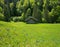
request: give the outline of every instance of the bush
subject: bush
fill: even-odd
[[[23,18],[21,17],[13,17],[12,16],[11,21],[18,22],[22,22],[23,20]]]
[[[1,6],[0,8],[0,13],[2,13],[2,9],[3,10]]]
[[[60,15],[60,6],[55,6],[57,7],[53,8],[49,14],[50,15],[50,19],[52,23],[56,22]]]
[[[46,18],[42,18],[42,23],[47,23],[45,19]]]
[[[59,23],[60,23],[60,17],[59,17],[56,22]]]
[[[4,16],[1,12],[0,15],[0,21],[4,21]]]

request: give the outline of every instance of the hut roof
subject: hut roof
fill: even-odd
[[[30,16],[26,19],[25,20],[25,21],[29,21],[31,19],[35,21],[37,21],[39,20],[34,17]]]

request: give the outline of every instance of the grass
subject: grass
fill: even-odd
[[[60,47],[60,24],[27,24],[20,22],[15,23],[13,22],[4,22],[0,21],[0,47]]]

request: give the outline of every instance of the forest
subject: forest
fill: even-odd
[[[4,21],[8,22],[12,21],[17,22],[30,22],[28,21],[35,23],[33,22],[38,23],[60,23],[60,0],[0,0],[0,21]]]

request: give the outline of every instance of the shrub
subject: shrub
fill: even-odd
[[[50,19],[52,23],[56,22],[60,15],[60,6],[56,6],[58,7],[53,8],[49,14],[50,15]]]
[[[47,23],[45,18],[42,18],[42,23]]]
[[[60,23],[60,17],[59,17],[56,22],[59,23]]]
[[[0,21],[4,21],[4,16],[1,12],[0,15]]]
[[[2,7],[0,7],[0,13],[2,13]]]
[[[20,22],[24,20],[23,19],[22,17],[12,17],[11,20],[15,22],[19,22],[20,20]]]

